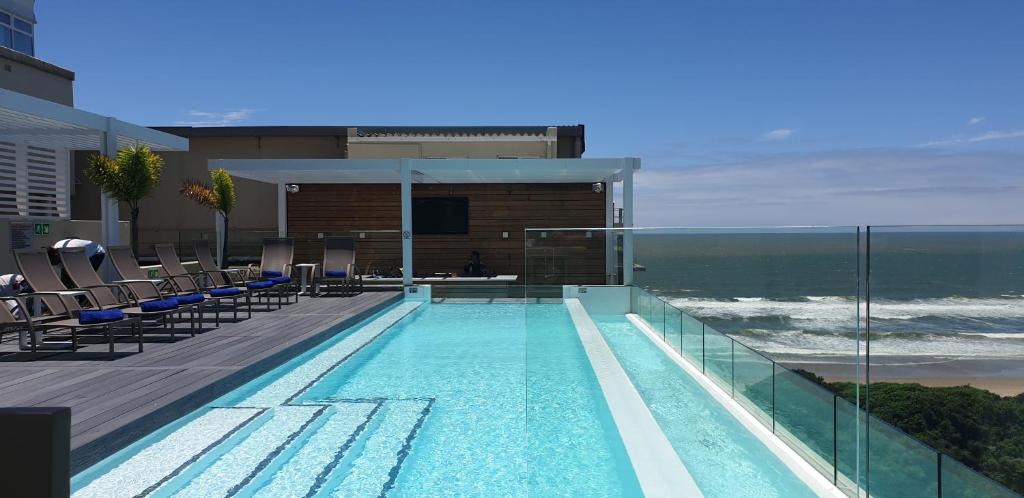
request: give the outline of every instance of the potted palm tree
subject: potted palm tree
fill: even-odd
[[[159,183],[164,160],[144,145],[127,147],[119,151],[114,158],[95,154],[90,159],[85,175],[98,186],[102,192],[119,201],[128,204],[130,216],[131,248],[138,255],[138,240],[140,201],[151,193]]]
[[[223,219],[223,241],[219,261],[222,266],[227,266],[228,262],[229,229],[230,223],[229,217],[236,203],[236,196],[232,178],[226,170],[222,168],[211,171],[212,185],[202,181],[193,179],[188,179],[183,182],[180,188],[180,193],[187,198],[192,200],[203,206],[216,210]]]

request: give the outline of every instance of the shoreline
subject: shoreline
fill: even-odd
[[[870,368],[870,383],[890,382],[895,383],[915,383],[930,387],[950,387],[967,385],[992,392],[1001,396],[1014,396],[1024,393],[1024,362],[1018,359],[938,358],[924,359],[920,357],[910,358],[886,357],[884,363],[872,364]],[[780,361],[788,367],[810,371],[830,382],[853,382],[856,378],[855,367],[852,358],[849,363],[826,363],[808,362],[806,357],[801,360],[790,363]],[[865,374],[861,371],[861,383]]]

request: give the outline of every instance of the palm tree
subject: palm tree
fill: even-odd
[[[211,171],[212,186],[200,180],[188,179],[183,182],[180,189],[182,195],[208,208],[217,210],[223,218],[224,224],[224,238],[219,261],[222,266],[227,266],[228,258],[229,224],[229,216],[236,203],[236,196],[233,181],[228,171],[223,168]]]
[[[128,147],[119,151],[114,158],[94,154],[90,159],[86,174],[104,193],[117,200],[128,204],[130,211],[131,246],[134,252],[138,255],[138,238],[139,202],[154,190],[159,183],[164,162],[162,158],[153,152],[145,145]]]

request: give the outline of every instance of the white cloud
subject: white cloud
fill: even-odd
[[[793,129],[782,128],[778,129],[772,130],[762,135],[760,138],[763,141],[777,141],[786,139],[793,135],[797,131]]]
[[[856,225],[879,224],[947,224],[1024,223],[1019,201],[1024,195],[1024,153],[990,152],[939,153],[935,150],[903,149],[831,151],[805,154],[766,155],[742,160],[673,167],[671,158],[646,165],[636,177],[637,224],[652,226]]]
[[[973,117],[968,120],[968,125],[973,126],[978,124],[982,122],[987,118],[983,117]]]
[[[187,112],[188,119],[176,122],[177,125],[188,126],[231,126],[248,120],[255,111],[254,109],[236,109],[218,112],[191,110]]]
[[[1024,130],[1013,130],[1009,131],[989,131],[981,134],[968,137],[957,137],[929,142],[922,144],[921,147],[926,147],[950,145],[964,144],[1008,139],[1024,138]]]

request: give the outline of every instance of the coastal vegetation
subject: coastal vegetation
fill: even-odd
[[[988,391],[968,386],[950,387],[929,387],[911,383],[880,383],[870,384],[870,410],[871,414],[957,460],[1020,493],[1024,493],[1024,394],[1010,397],[1003,397]],[[828,382],[807,372],[801,373],[849,401],[854,401],[856,385],[850,382]]]

